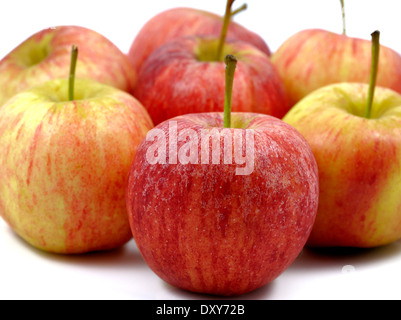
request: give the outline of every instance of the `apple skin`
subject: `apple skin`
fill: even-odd
[[[138,82],[133,94],[147,109],[155,125],[173,117],[189,113],[222,112],[224,108],[225,80],[225,63],[221,61],[212,61],[217,50],[218,39],[207,37],[187,37],[170,41],[151,54],[143,66],[138,76]],[[232,111],[237,112],[250,112],[266,114],[281,118],[287,113],[290,107],[288,101],[283,82],[269,58],[262,52],[248,43],[228,40],[226,42],[224,56],[228,54],[234,55],[238,60],[234,81]]]
[[[314,153],[319,169],[320,190],[318,214],[307,246],[314,247],[355,247],[368,248],[388,244],[401,238],[401,96],[396,92],[388,88],[376,87],[371,119],[363,118],[367,103],[368,84],[343,83],[332,85],[319,89],[302,100],[282,119],[293,126],[306,138]]]
[[[141,66],[152,52],[162,45],[174,39],[189,36],[212,36],[219,37],[221,32],[223,22],[223,18],[216,14],[198,9],[182,7],[178,7],[164,11],[155,16],[145,24],[136,36],[128,52],[128,56],[136,72],[139,73]],[[247,29],[234,21],[231,20],[227,34],[228,38],[249,42],[269,56],[271,55],[271,51],[265,41],[257,34]]]
[[[92,79],[130,93],[135,85],[137,75],[130,65],[127,56],[104,36],[92,30],[76,26],[60,26],[39,31],[24,41],[0,61],[0,106],[17,93],[50,80],[68,77],[71,55],[71,45],[76,45],[79,50],[77,65],[76,77]]]
[[[308,94],[319,88],[335,83],[350,82],[369,83],[370,78],[371,52],[371,41],[347,36],[319,29],[308,29],[294,35],[281,45],[271,58],[274,64],[283,80],[292,106]],[[377,80],[377,85],[389,88],[401,93],[401,55],[389,48],[381,45],[379,65]]]
[[[9,100],[0,110],[0,143],[2,150],[0,157],[0,214],[16,233],[33,246],[45,251],[64,254],[73,254],[112,249],[121,246],[132,238],[125,205],[125,193],[130,165],[138,145],[153,125],[144,107],[132,96],[115,88],[89,80],[75,79],[75,101],[67,101],[67,80],[53,80],[42,85],[19,93]]]
[[[271,116],[248,113],[232,113],[233,128],[231,132],[239,131],[243,136],[245,129],[254,130],[254,171],[248,175],[236,175],[236,164],[184,164],[180,161],[172,165],[168,156],[167,164],[150,164],[146,154],[153,142],[146,139],[139,146],[130,172],[127,195],[127,209],[133,235],[141,254],[149,266],[161,279],[178,288],[194,292],[225,296],[235,296],[250,292],[272,281],[288,268],[304,247],[313,225],[318,205],[318,175],[316,162],[310,148],[305,140],[294,128]],[[176,120],[177,136],[190,130],[194,130],[199,137],[202,130],[215,128],[221,132],[223,125],[223,113],[200,113],[180,116],[155,126],[169,137],[169,123]],[[167,141],[167,156],[172,145]],[[177,146],[178,153],[183,144],[179,142]],[[220,148],[221,160],[225,148]],[[198,141],[198,154],[202,152]],[[190,145],[196,145],[193,139]],[[209,146],[212,153],[212,142]]]

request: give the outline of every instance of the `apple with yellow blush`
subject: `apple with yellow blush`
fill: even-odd
[[[51,80],[41,85],[18,93],[0,108],[0,143],[2,147],[0,155],[0,215],[18,235],[33,246],[45,251],[66,254],[74,254],[113,249],[121,246],[132,238],[125,206],[125,192],[129,168],[137,147],[153,124],[144,107],[132,96],[125,92],[89,79],[76,79],[72,76],[68,79]]]
[[[369,68],[371,45],[369,40],[352,37],[346,33],[345,24],[345,19],[343,16],[344,26],[342,34],[320,29],[309,29],[298,32],[285,41],[272,55],[271,60],[283,80],[291,106],[293,106],[304,97],[315,90],[328,85],[343,82],[350,82],[369,83],[370,75],[370,68]],[[381,45],[381,51],[377,81],[377,85],[389,88],[401,94],[401,55],[391,48]]]
[[[379,32],[374,32],[373,36],[371,77],[370,84],[358,83],[343,83],[330,85],[317,90],[310,94],[293,107],[283,120],[294,127],[307,139],[318,163],[320,188],[318,213],[307,246],[320,247],[375,247],[391,243],[401,238],[401,95],[393,90],[376,85],[377,68],[379,63]]]

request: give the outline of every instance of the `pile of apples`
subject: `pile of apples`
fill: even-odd
[[[260,36],[232,21],[234,0],[228,0],[224,17],[191,8],[176,8],[160,13],[145,24],[126,55],[98,32],[76,26],[61,26],[40,31],[25,41],[0,61],[0,215],[19,236],[38,249],[60,254],[79,254],[121,247],[133,238],[149,267],[163,280],[183,290],[226,296],[242,295],[270,283],[288,268],[306,245],[313,247],[378,247],[401,239],[401,57],[395,50],[379,45],[378,32],[372,34],[373,42],[316,29],[302,31],[289,39],[273,54]],[[240,162],[236,141],[220,140],[224,133],[246,143],[240,146],[239,155],[252,151],[251,163]],[[222,159],[235,157],[236,163],[222,163]],[[239,174],[240,164],[251,170]],[[209,140],[203,145],[200,139],[206,133]]]

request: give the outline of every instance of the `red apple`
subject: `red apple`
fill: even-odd
[[[347,82],[369,83],[370,75],[371,43],[367,40],[346,36],[344,1],[341,0],[343,19],[343,33],[339,34],[319,29],[311,29],[302,31],[289,38],[272,56],[272,60],[284,82],[291,106],[294,105],[304,97],[315,90],[331,84]],[[379,71],[377,77],[377,85],[389,88],[401,93],[401,56],[396,51],[381,45],[381,55],[379,63]]]
[[[0,108],[0,143],[2,150],[0,154],[0,214],[16,233],[32,245],[46,251],[69,254],[111,249],[121,246],[132,238],[125,205],[125,193],[130,165],[139,144],[153,125],[149,116],[143,106],[132,96],[116,88],[87,79],[76,79],[75,92],[71,76],[69,83],[66,79],[52,80],[17,94]]]
[[[224,72],[225,66],[223,61],[216,61],[215,57],[219,43],[219,38],[199,37],[187,37],[170,41],[151,54],[143,66],[138,76],[137,86],[134,91],[134,95],[147,109],[155,125],[173,117],[189,113],[210,112],[222,112],[224,104]],[[235,77],[232,109],[236,112],[253,112],[271,115],[280,118],[284,116],[289,109],[288,99],[284,89],[283,82],[269,58],[263,52],[246,42],[227,40],[223,55],[232,54],[238,58],[238,65]]]
[[[192,8],[173,8],[157,15],[147,22],[136,36],[129,51],[128,56],[134,68],[138,74],[142,65],[150,54],[159,47],[169,41],[177,38],[196,35],[213,36],[217,37],[220,35],[223,23],[223,18],[213,13]],[[227,34],[228,38],[249,42],[269,56],[271,53],[266,43],[260,36],[237,23],[231,21]]]
[[[196,292],[228,296],[244,294],[273,281],[295,260],[305,244],[312,228],[318,204],[318,175],[316,162],[307,142],[295,129],[275,117],[252,113],[233,113],[231,119],[220,113],[199,113],[180,116],[163,122],[150,131],[139,147],[130,171],[127,195],[128,214],[134,238],[145,261],[156,274],[168,283],[182,289]]]
[[[73,43],[81,49],[78,64],[77,77],[93,79],[104,84],[110,85],[127,92],[132,92],[136,79],[136,73],[131,67],[127,57],[110,41],[95,31],[75,26],[61,26],[43,30],[31,36],[12,51],[0,61],[0,106],[6,102],[10,97],[23,90],[45,82],[49,80],[68,77],[68,67],[70,63],[70,50]]]

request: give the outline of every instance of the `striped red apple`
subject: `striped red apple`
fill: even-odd
[[[173,40],[161,47],[150,56],[139,73],[137,86],[134,91],[134,95],[145,107],[156,125],[168,119],[184,114],[206,112],[222,112],[224,108],[224,61],[215,59],[219,42],[219,38],[188,37]],[[238,60],[238,65],[235,77],[232,108],[234,112],[253,112],[271,115],[281,119],[290,108],[282,80],[268,57],[258,49],[247,43],[227,40],[223,51],[224,55],[231,54],[236,56]]]
[[[220,31],[220,36],[211,37],[201,36],[194,36],[175,39],[168,42],[160,47],[149,56],[138,75],[138,83],[134,91],[134,95],[147,109],[155,125],[173,117],[190,113],[213,112],[222,112],[224,107],[224,56],[233,54],[239,60],[237,69],[232,108],[234,112],[253,112],[271,115],[280,118],[284,116],[289,109],[288,99],[284,89],[284,84],[267,55],[254,46],[246,42],[227,39],[227,31],[230,24],[231,6],[233,1],[228,1],[225,16],[225,21]]]
[[[217,14],[193,8],[179,7],[162,12],[150,19],[142,28],[136,36],[130,48],[128,56],[135,70],[138,74],[142,66],[151,53],[164,44],[174,39],[184,37],[197,35],[202,36],[213,36],[217,37],[220,35],[223,23],[223,18]],[[270,57],[271,52],[268,46],[262,37],[237,23],[232,21],[228,29],[227,34],[228,38],[244,41],[250,43]],[[231,4],[235,1],[229,0]]]
[[[275,117],[254,113],[231,113],[231,102],[237,98],[231,94],[233,77],[230,65],[235,61],[232,56],[227,63],[227,78],[225,112],[188,114],[164,121],[151,130],[138,148],[129,176],[127,199],[128,214],[134,238],[144,259],[152,270],[162,279],[173,286],[189,291],[226,296],[240,295],[254,290],[271,282],[289,267],[304,247],[314,222],[318,203],[318,177],[316,161],[306,140],[292,127]]]

